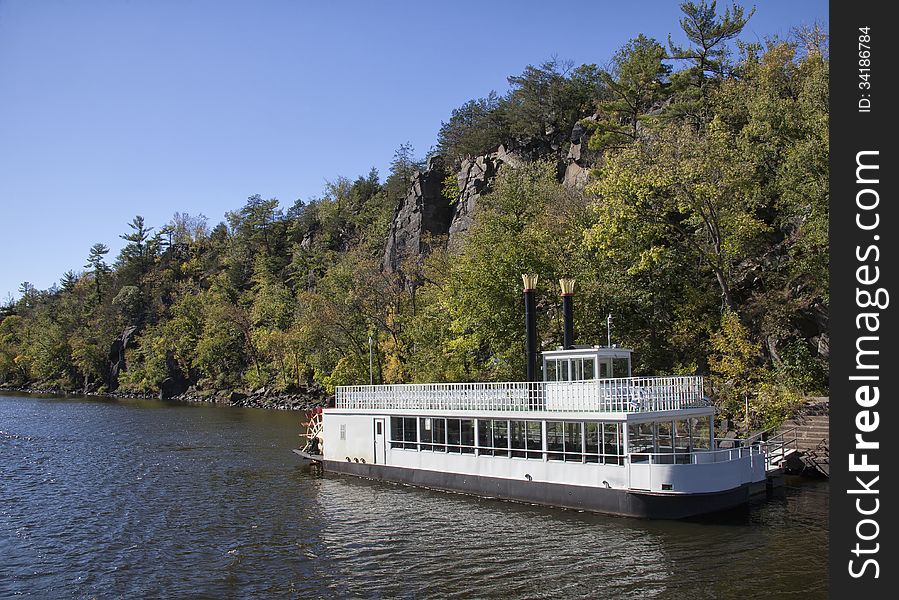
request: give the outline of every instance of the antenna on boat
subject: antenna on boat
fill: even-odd
[[[574,346],[573,313],[573,297],[575,285],[575,280],[571,278],[563,278],[559,280],[562,296],[563,318],[563,347],[567,349]]]
[[[612,348],[611,339],[611,326],[612,316],[610,312],[607,316],[607,343],[608,347]]]
[[[373,362],[372,358],[373,356],[373,340],[371,335],[369,334],[368,338],[369,352],[369,359],[370,381],[370,385],[373,385]]]
[[[532,382],[537,380],[537,344],[536,321],[535,291],[539,277],[537,274],[522,274],[523,288],[525,307],[527,375],[527,381]]]

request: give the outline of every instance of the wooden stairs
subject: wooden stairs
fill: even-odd
[[[811,414],[802,414],[784,423],[777,431],[784,433],[784,437],[794,440],[790,447],[801,460],[801,464],[794,460],[784,463],[788,471],[799,472],[805,475],[817,475],[829,477],[829,415],[824,411]]]

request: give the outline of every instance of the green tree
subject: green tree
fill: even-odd
[[[487,97],[468,101],[461,106],[453,110],[448,121],[441,123],[437,146],[440,153],[453,163],[457,163],[467,157],[485,154],[493,150],[503,143],[509,141],[512,137],[505,119],[504,102],[492,91]]]
[[[609,238],[624,227],[631,226],[653,229],[655,238],[663,243],[672,241],[691,253],[696,253],[718,284],[724,306],[733,310],[736,306],[732,291],[734,278],[743,261],[757,251],[768,225],[758,216],[759,199],[755,192],[751,169],[737,150],[734,138],[718,124],[713,124],[706,133],[699,133],[693,127],[670,124],[648,137],[608,158],[599,178],[589,189],[599,197],[600,222],[589,233],[593,244],[601,248],[615,241]]]
[[[26,319],[18,315],[9,315],[0,320],[0,383],[10,383],[16,385],[23,385],[29,381],[27,358],[24,353],[25,332],[27,325]]]
[[[119,275],[127,284],[138,285],[151,266],[153,257],[158,247],[158,238],[151,238],[150,234],[153,228],[147,227],[142,216],[138,215],[127,225],[132,229],[130,233],[119,235],[120,238],[128,242],[122,249],[117,260],[119,267]]]
[[[494,191],[482,197],[475,214],[474,222],[463,242],[459,255],[436,254],[425,266],[426,284],[419,293],[421,304],[411,327],[414,332],[413,374],[416,380],[441,379],[520,379],[524,364],[523,355],[521,273],[539,273],[548,286],[553,286],[562,257],[557,257],[541,220],[550,206],[557,206],[564,189],[556,182],[554,162],[540,162],[513,169],[504,167],[496,181]],[[540,305],[545,319],[540,328],[542,332],[550,331],[547,305]],[[557,294],[548,297],[541,296],[541,302],[554,302]]]
[[[409,190],[416,172],[423,170],[425,166],[423,161],[419,160],[414,157],[414,149],[411,143],[407,142],[400,145],[394,154],[390,167],[390,174],[385,183],[386,190],[389,195],[395,202],[404,197]]]
[[[596,121],[583,121],[594,130],[589,143],[591,148],[597,150],[628,144],[636,140],[640,131],[640,125],[647,120],[647,114],[658,107],[663,99],[667,97],[667,79],[671,70],[663,61],[667,58],[664,48],[655,40],[641,35],[631,40],[614,55],[610,70],[599,73],[611,98],[598,103],[598,117]]]
[[[598,69],[595,65],[584,65],[574,68],[572,63],[553,58],[538,67],[528,65],[522,74],[508,78],[511,89],[504,104],[505,118],[514,141],[520,146],[540,148],[559,154],[566,150],[565,145],[573,127],[593,106],[595,102],[604,96]]]
[[[670,107],[669,116],[678,116],[698,125],[706,123],[710,120],[709,91],[728,76],[731,69],[728,43],[738,37],[755,11],[754,7],[747,13],[744,8],[734,3],[719,16],[716,11],[717,5],[715,1],[709,2],[703,0],[698,3],[690,1],[682,3],[680,7],[684,15],[679,23],[691,45],[683,47],[674,44],[669,36],[670,58],[685,61],[690,65],[672,77],[672,84],[677,93],[677,101]]]
[[[60,280],[60,284],[64,292],[69,292],[73,291],[78,281],[79,278],[72,269],[65,272]]]
[[[95,293],[95,300],[97,303],[102,302],[103,297],[102,292],[105,277],[111,272],[110,266],[106,263],[104,257],[109,253],[109,249],[105,244],[97,243],[91,247],[87,262],[84,267],[92,270]]]

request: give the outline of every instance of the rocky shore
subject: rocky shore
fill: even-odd
[[[333,399],[323,388],[316,386],[307,386],[290,393],[281,393],[263,388],[250,392],[227,390],[198,390],[192,387],[180,395],[172,396],[169,400],[192,403],[208,403],[229,406],[260,408],[274,410],[289,410],[302,411],[320,406],[327,407]],[[52,386],[0,386],[0,391],[61,396],[77,396],[146,399],[160,399],[160,393],[144,393],[121,390],[113,392],[90,392],[67,390]]]

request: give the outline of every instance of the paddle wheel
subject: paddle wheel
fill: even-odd
[[[306,443],[301,451],[310,456],[321,456],[323,452],[323,420],[321,407],[316,407],[306,412],[306,421],[301,424],[305,427],[305,432],[300,434],[300,437],[305,439]]]

